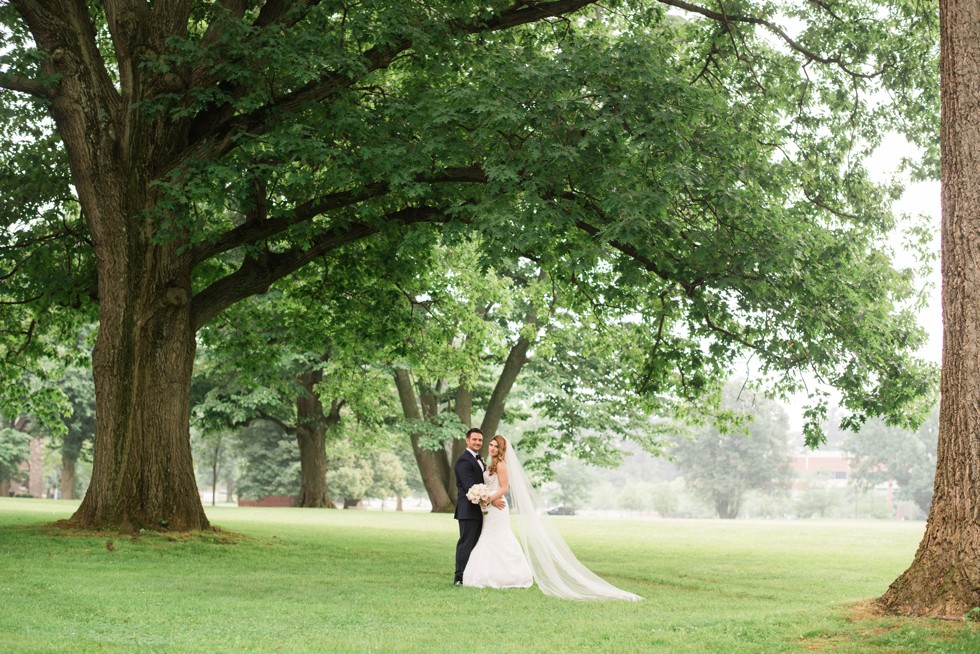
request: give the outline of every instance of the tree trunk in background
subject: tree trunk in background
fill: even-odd
[[[736,519],[740,508],[740,498],[725,495],[723,496],[716,496],[714,501],[716,513],[720,519]]]
[[[490,439],[498,433],[499,426],[504,413],[506,399],[522,369],[528,360],[527,356],[530,345],[530,341],[522,335],[511,349],[488,402],[481,426],[481,430],[484,435],[484,452],[488,446]]]
[[[43,438],[31,438],[28,465],[29,474],[28,479],[28,491],[31,496],[37,498],[41,498],[45,496],[44,471],[45,447]]]
[[[235,499],[235,480],[233,474],[230,472],[228,472],[225,477],[226,491],[226,503],[233,503]]]
[[[449,487],[450,495],[454,503],[457,499],[456,478],[454,468],[455,462],[466,448],[465,433],[472,425],[473,391],[462,384],[456,390],[454,406],[454,410],[464,429],[460,437],[451,441],[449,458],[450,466],[450,474]]]
[[[912,564],[889,588],[878,604],[889,613],[909,615],[959,617],[980,604],[980,413],[976,410],[980,403],[980,78],[975,63],[980,60],[980,4],[964,0],[944,0],[940,2],[941,29],[942,129],[942,285],[944,334],[937,467],[932,504],[924,535]]]
[[[334,401],[329,415],[324,414],[322,401],[314,386],[322,380],[322,370],[318,369],[301,375],[299,380],[306,392],[297,398],[297,419],[296,436],[300,452],[301,470],[301,487],[295,506],[313,508],[337,508],[329,496],[327,482],[327,461],[325,447],[326,431],[340,420],[340,402]]]
[[[60,476],[60,491],[61,499],[76,499],[76,469],[77,461],[70,457],[63,455]]]
[[[412,448],[421,477],[432,506],[432,512],[446,513],[455,511],[455,504],[449,495],[448,484],[450,479],[448,458],[445,449],[433,450],[423,449],[420,444],[421,433],[415,432],[410,437]],[[395,381],[405,419],[414,422],[421,422],[423,417],[408,370],[400,368],[395,371]]]

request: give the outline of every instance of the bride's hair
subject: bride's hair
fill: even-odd
[[[498,462],[505,460],[507,449],[507,440],[502,435],[498,434],[491,439],[491,442],[496,442],[498,450],[497,456],[492,457],[488,470],[489,474],[492,475],[496,474]]]

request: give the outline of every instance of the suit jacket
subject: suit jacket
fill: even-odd
[[[483,517],[481,509],[478,504],[471,503],[466,497],[467,491],[474,485],[484,483],[483,472],[477,460],[467,449],[460,456],[455,463],[454,468],[456,478],[457,498],[454,518],[458,520],[479,520]]]

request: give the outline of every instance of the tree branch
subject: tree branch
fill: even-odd
[[[496,31],[510,28],[572,13],[592,4],[596,4],[597,0],[555,0],[551,2],[531,2],[518,0],[510,7],[491,19],[482,21],[474,20],[459,23],[455,26],[458,31],[472,34],[489,31]]]
[[[244,245],[254,244],[283,232],[292,226],[309,221],[318,216],[334,210],[386,195],[391,190],[386,183],[376,183],[359,190],[343,191],[328,194],[299,205],[289,214],[277,218],[261,220],[250,220],[224,234],[214,242],[204,243],[194,248],[191,254],[191,258],[195,265],[213,256]],[[419,179],[421,183],[486,183],[487,179],[481,167],[466,167],[448,168],[433,176]]]
[[[50,97],[50,93],[47,86],[36,80],[6,73],[0,73],[0,88],[6,89],[12,91],[31,95],[39,98],[46,99]]]
[[[319,4],[319,0],[294,1],[282,0],[267,0],[260,11],[259,15],[253,24],[256,27],[264,27],[274,24],[284,27],[291,26],[303,18],[311,8]],[[288,20],[283,20],[289,12],[293,12]]]
[[[852,77],[869,79],[882,75],[883,69],[872,73],[863,73],[850,69],[842,59],[840,55],[826,56],[809,49],[792,38],[778,25],[768,20],[752,16],[732,15],[724,11],[724,7],[719,3],[722,8],[721,12],[680,0],[656,0],[662,4],[667,5],[700,15],[728,26],[734,23],[741,23],[762,26],[785,42],[791,49],[801,54],[810,60],[826,64],[833,64]]]
[[[287,434],[292,435],[296,435],[297,431],[297,427],[287,423],[279,418],[260,409],[256,413],[257,417],[259,418],[275,424]]]
[[[347,243],[361,239],[378,232],[381,224],[388,223],[408,224],[429,221],[443,214],[438,210],[428,207],[410,207],[388,214],[377,224],[357,222],[324,233],[306,249],[296,248],[283,252],[265,252],[257,257],[251,256],[245,258],[239,269],[215,282],[195,295],[192,302],[192,324],[195,332],[230,305],[246,297],[266,292],[271,284],[294,272],[318,257]]]

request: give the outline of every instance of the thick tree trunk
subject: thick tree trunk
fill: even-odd
[[[136,279],[121,288],[100,276],[101,319],[99,336],[93,355],[97,407],[96,430],[92,480],[84,499],[71,521],[83,528],[151,529],[202,530],[209,527],[194,477],[189,434],[189,396],[195,344],[186,293],[170,293],[166,275],[151,273],[145,269],[147,290],[140,290]]]
[[[327,429],[339,421],[340,404],[335,401],[329,416],[324,415],[322,401],[314,386],[322,380],[322,369],[300,374],[300,381],[306,392],[297,398],[297,423],[296,435],[300,452],[301,472],[301,485],[295,506],[311,508],[337,508],[329,497],[327,481],[327,460],[325,446]]]
[[[146,52],[164,52],[169,29],[186,24],[188,6],[178,7],[153,29],[142,29],[136,9],[118,2],[104,5],[115,45],[115,81],[100,54],[86,3],[55,0],[45,3],[17,3],[41,50],[54,54],[43,61],[45,72],[60,79],[51,94],[50,111],[65,146],[73,181],[91,236],[96,261],[100,330],[93,356],[97,414],[92,481],[81,505],[71,520],[77,526],[89,528],[200,530],[209,527],[194,478],[189,436],[189,393],[195,346],[191,301],[191,260],[182,249],[181,234],[158,233],[153,223],[163,217],[149,213],[156,207],[150,186],[187,142],[187,130],[174,127],[165,114],[150,115],[135,106],[142,100],[186,83],[175,75],[155,77],[139,65]]]
[[[75,499],[76,495],[76,467],[77,461],[70,457],[63,455],[60,476],[60,493],[61,499]]]
[[[448,491],[449,473],[448,457],[444,449],[431,450],[421,447],[421,433],[413,433],[410,438],[412,448],[421,476],[432,506],[432,512],[445,513],[454,512],[455,504]],[[405,418],[410,421],[420,422],[423,418],[411,379],[408,371],[400,368],[395,371],[395,381]]]
[[[92,479],[88,491],[72,522],[80,527],[91,528],[201,530],[209,527],[194,478],[189,426],[190,386],[196,343],[192,320],[190,264],[177,252],[178,244],[153,244],[153,237],[138,218],[143,206],[122,182],[126,177],[120,173],[116,185],[108,185],[100,200],[101,222],[92,226],[99,270],[98,289],[100,312],[99,336],[93,352],[93,370],[96,392],[96,428]]]
[[[337,508],[329,497],[327,482],[327,465],[325,449],[325,430],[323,427],[297,429],[297,439],[300,451],[301,471],[301,488],[295,506],[310,508]]]
[[[980,405],[980,77],[975,66],[980,57],[980,4],[964,0],[943,0],[940,4],[941,28],[942,130],[942,278],[944,333],[937,468],[932,503],[924,535],[910,568],[893,583],[878,604],[887,611],[898,614],[959,617],[980,604],[980,414],[975,408]]]

